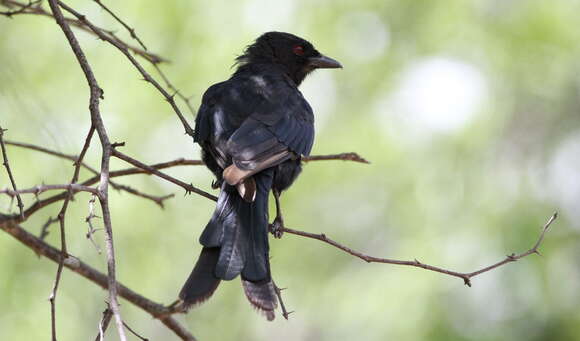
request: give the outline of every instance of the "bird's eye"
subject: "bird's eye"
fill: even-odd
[[[299,45],[297,45],[293,47],[293,52],[295,55],[302,56],[304,54],[304,50],[303,46]]]

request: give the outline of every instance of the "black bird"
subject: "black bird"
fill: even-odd
[[[221,188],[216,209],[200,238],[203,248],[195,266],[179,295],[185,307],[203,302],[211,296],[222,280],[231,280],[240,274],[245,294],[252,305],[265,314],[269,321],[273,319],[277,301],[270,274],[268,232],[268,192],[273,191],[277,206],[277,216],[273,224],[276,237],[280,236],[283,222],[278,200],[280,193],[291,185],[301,171],[301,156],[309,156],[314,140],[314,116],[310,106],[297,87],[309,73],[318,68],[342,68],[340,63],[319,53],[310,42],[291,34],[279,32],[269,32],[262,35],[236,59],[237,69],[229,80],[215,84],[206,91],[197,114],[194,139],[202,148],[202,158],[206,165],[216,176],[213,188]]]

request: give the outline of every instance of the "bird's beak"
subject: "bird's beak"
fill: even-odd
[[[314,68],[342,68],[342,65],[337,61],[329,57],[322,55],[315,57],[310,57],[309,60],[308,65]]]

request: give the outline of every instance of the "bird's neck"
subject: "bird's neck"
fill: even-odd
[[[239,65],[234,75],[242,74],[246,74],[277,73],[283,75],[287,77],[298,87],[302,82],[311,70],[306,70],[302,68],[291,69],[284,65],[275,62],[263,61],[255,61],[251,62],[247,62],[241,65]]]

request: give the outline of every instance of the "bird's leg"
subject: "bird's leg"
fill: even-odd
[[[277,189],[273,189],[272,191],[275,199],[276,209],[276,217],[273,222],[271,226],[271,232],[274,236],[276,238],[281,238],[283,234],[284,223],[282,214],[281,209],[280,200],[279,198],[281,193]]]
[[[223,184],[223,179],[215,179],[214,181],[213,179],[211,185],[212,189],[216,189],[221,188],[222,182]]]

